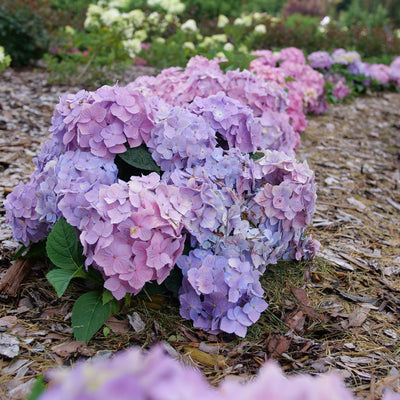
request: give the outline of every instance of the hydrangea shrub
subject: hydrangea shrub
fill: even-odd
[[[175,265],[181,269],[183,277],[180,293],[181,315],[208,332],[226,332],[245,336],[248,327],[257,321],[267,306],[259,279],[267,267],[280,259],[295,260],[313,258],[320,244],[305,232],[312,221],[316,197],[314,174],[306,164],[295,161],[295,150],[299,143],[299,134],[290,124],[288,92],[276,81],[269,81],[249,71],[222,71],[218,61],[197,57],[190,61],[186,69],[175,68],[164,71],[156,77],[142,77],[125,87],[104,86],[92,92],[84,91],[62,97],[52,117],[51,136],[35,160],[35,170],[29,182],[18,185],[5,202],[6,214],[16,239],[25,245],[44,240],[58,219],[63,218],[76,229],[86,260],[86,267],[92,266],[102,274],[105,286],[118,301],[128,294],[138,294],[147,282],[156,281],[159,285],[168,277]],[[288,51],[285,57],[297,53]]]

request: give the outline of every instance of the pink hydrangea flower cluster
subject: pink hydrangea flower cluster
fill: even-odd
[[[197,57],[184,69],[170,69],[155,77],[143,77],[125,87],[104,86],[93,92],[82,91],[62,98],[52,118],[52,137],[43,147],[35,162],[36,168],[29,183],[20,186],[6,199],[7,218],[13,228],[15,238],[26,244],[44,239],[58,219],[63,216],[77,230],[86,258],[86,266],[92,265],[102,273],[105,287],[119,300],[127,294],[137,294],[148,281],[163,282],[176,264],[183,272],[183,281],[180,293],[182,316],[192,319],[196,326],[214,333],[223,331],[244,337],[248,326],[256,322],[267,306],[259,279],[267,265],[276,263],[279,258],[290,259],[313,258],[320,244],[305,234],[315,208],[315,191],[314,174],[305,164],[297,163],[293,157],[300,138],[290,123],[287,92],[278,82],[261,79],[250,71],[230,71],[224,75],[217,61]],[[137,177],[141,165],[131,166],[131,176],[122,180],[118,168],[122,168],[119,155],[133,149],[143,151],[160,171]],[[282,53],[289,65],[299,58],[299,53],[291,50]],[[191,249],[186,256],[182,255],[186,238]],[[172,80],[177,87],[169,86]]]
[[[391,80],[395,82],[399,87],[400,85],[400,56],[394,59],[390,65],[389,75]]]
[[[93,191],[88,191],[85,196],[96,213],[92,213],[90,221],[82,230],[80,237],[87,257],[86,264],[94,266],[102,272],[105,280],[104,286],[113,293],[115,298],[120,299],[124,297],[126,293],[137,294],[147,282],[155,280],[159,283],[163,282],[169,274],[183,250],[185,237],[182,233],[183,226],[182,221],[183,216],[191,211],[191,202],[186,198],[179,187],[162,183],[158,174],[153,173],[149,175],[140,177],[132,176],[129,182],[119,181],[111,185],[101,185]]]
[[[122,400],[142,400],[146,399],[161,400],[179,399],[198,400],[202,399],[217,400],[248,400],[252,399],[273,400],[357,400],[347,387],[337,373],[331,372],[313,376],[304,373],[290,376],[285,375],[275,362],[269,361],[264,364],[254,378],[245,383],[228,377],[215,388],[210,385],[200,371],[193,367],[185,366],[164,353],[160,345],[145,353],[139,348],[134,347],[116,354],[110,359],[95,359],[77,364],[69,368],[51,370],[46,373],[50,383],[47,389],[39,396],[38,400],[101,400],[105,399]],[[400,394],[389,391],[385,391],[383,400],[400,400]]]
[[[251,108],[253,114],[252,117],[257,119],[257,123],[262,129],[262,135],[273,149],[293,153],[300,143],[299,131],[292,123],[290,116],[290,99],[293,94],[286,92],[287,87],[272,79],[265,79],[256,75],[251,71],[228,71],[225,75],[219,66],[221,59],[208,60],[201,56],[195,56],[188,63],[185,69],[173,67],[165,70],[155,77],[140,77],[127,86],[132,90],[138,90],[149,95],[156,96],[171,105],[188,108],[195,98],[208,98],[217,94],[221,97],[224,92],[231,102],[236,99],[242,106]],[[238,118],[233,115],[231,105],[225,112],[225,118]],[[253,123],[253,128],[257,129]]]
[[[301,132],[305,130],[307,125],[305,115],[307,113],[322,113],[326,111],[327,104],[325,98],[325,82],[322,74],[306,64],[306,60],[303,52],[296,48],[291,47],[282,49],[279,53],[274,54],[267,50],[261,50],[251,53],[259,57],[250,63],[250,70],[260,77],[268,82],[272,80],[288,91],[288,108],[287,112],[292,126],[296,132]]]

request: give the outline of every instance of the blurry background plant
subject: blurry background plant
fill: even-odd
[[[11,57],[5,53],[4,49],[1,45],[0,48],[0,73],[6,69],[10,65],[11,61]]]
[[[0,45],[4,47],[6,53],[12,57],[12,66],[25,66],[41,58],[47,50],[49,39],[48,31],[46,29],[44,20],[36,10],[36,3],[32,2],[17,0],[3,0],[0,6]]]
[[[13,66],[33,64],[47,52],[45,59],[49,69],[51,81],[59,83],[79,83],[88,87],[111,82],[108,78],[111,74],[116,74],[132,65],[145,64],[162,68],[185,65],[188,59],[197,54],[211,58],[216,56],[242,59],[254,50],[266,48],[276,52],[285,47],[298,47],[308,54],[318,50],[332,51],[340,47],[358,51],[365,61],[389,63],[398,54],[400,46],[399,24],[400,18],[400,0],[241,0],[39,0],[3,0],[0,7],[0,44],[11,57]]]

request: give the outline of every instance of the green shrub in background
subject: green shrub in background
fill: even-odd
[[[183,15],[183,19],[193,18],[198,22],[203,20],[217,18],[221,14],[222,14],[228,17],[234,16],[238,16],[241,12],[241,8],[242,0],[182,0],[186,6],[185,14]]]
[[[317,31],[319,27],[320,23],[320,18],[318,17],[314,17],[306,15],[302,15],[298,13],[294,13],[287,16],[285,20],[283,21],[284,25],[290,29],[294,30],[295,29],[309,29],[313,31]]]
[[[47,50],[49,41],[49,36],[45,26],[44,20],[37,14],[29,3],[25,1],[15,0],[4,0],[0,6],[0,44],[11,57],[13,66],[25,66],[41,58]]]
[[[241,7],[241,12],[245,12],[252,13],[259,12],[263,13],[265,12],[273,16],[280,16],[283,7],[287,0],[252,0],[250,1],[244,1]]]
[[[57,45],[51,49],[51,53],[46,55],[44,59],[47,64],[50,74],[49,79],[49,83],[65,84],[79,84],[88,87],[100,86],[107,83],[112,83],[109,76],[115,76],[119,74],[132,63],[132,59],[123,45],[120,37],[120,33],[104,27],[88,32],[77,31],[72,28],[67,26],[59,31]]]
[[[372,28],[378,26],[382,28],[389,25],[389,9],[385,7],[385,4],[381,1],[352,0],[347,9],[340,14],[339,22],[343,26],[349,27],[358,24],[365,26],[363,27]]]

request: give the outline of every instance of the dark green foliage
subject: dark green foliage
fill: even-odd
[[[134,168],[143,170],[147,172],[154,172],[161,173],[160,167],[156,164],[146,146],[138,146],[140,147],[130,148],[124,153],[118,155],[121,159]]]
[[[343,26],[350,26],[360,24],[368,28],[373,28],[377,26],[382,28],[389,25],[389,11],[382,2],[359,0],[352,0],[349,6],[345,12],[341,13],[340,17],[340,21]]]
[[[34,8],[21,0],[4,0],[0,6],[0,45],[4,47],[6,54],[10,55],[12,59],[12,66],[26,66],[41,58],[47,50],[49,41],[49,36],[45,27],[45,23],[41,16],[36,13]]]
[[[320,18],[306,15],[304,15],[297,13],[293,13],[295,14],[290,14],[284,21],[285,26],[292,30],[299,28],[304,29],[304,28],[312,30],[317,30],[320,22]]]
[[[243,2],[241,9],[241,11],[246,12],[252,13],[257,12],[265,12],[271,15],[276,16],[280,15],[282,8],[287,1],[288,0],[251,0],[253,1]]]
[[[228,16],[237,16],[241,13],[242,0],[223,0],[219,1],[211,0],[183,0],[186,6],[186,10],[185,13],[187,18],[193,18],[199,21],[203,19],[212,19],[218,17],[219,13]]]

